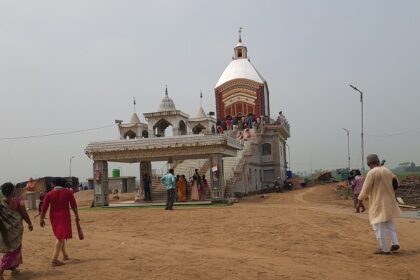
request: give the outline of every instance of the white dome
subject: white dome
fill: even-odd
[[[260,83],[264,83],[265,81],[264,79],[258,72],[250,62],[245,58],[240,59],[236,59],[231,61],[224,71],[216,84],[216,88],[225,83],[232,80],[237,79],[246,79],[254,81]]]
[[[159,109],[159,111],[171,111],[176,110],[175,105],[172,99],[166,94],[162,101],[161,102]]]

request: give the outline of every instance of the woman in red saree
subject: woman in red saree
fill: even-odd
[[[26,211],[24,201],[17,197],[16,198],[15,188],[12,183],[6,183],[2,185],[1,190],[5,198],[1,200],[0,209],[0,252],[5,253],[1,261],[0,279],[4,279],[3,274],[5,270],[11,270],[13,275],[18,273],[17,268],[22,262],[22,249],[23,227],[22,218],[27,223],[30,231],[32,231],[33,227],[30,219]]]
[[[63,179],[57,177],[52,183],[54,189],[48,193],[45,196],[41,213],[40,223],[41,227],[44,227],[45,223],[44,219],[47,211],[50,206],[50,219],[53,231],[56,238],[56,242],[51,262],[52,266],[57,266],[65,264],[58,260],[59,254],[62,253],[64,261],[70,259],[65,248],[65,240],[72,238],[72,231],[69,204],[75,215],[76,223],[79,219],[76,201],[73,194],[70,190],[63,187],[65,183]]]
[[[178,201],[181,202],[185,202],[186,200],[186,195],[187,183],[184,175],[182,175],[178,178],[180,179],[177,181]]]

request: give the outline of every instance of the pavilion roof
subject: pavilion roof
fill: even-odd
[[[167,137],[132,139],[95,142],[89,143],[85,150],[86,154],[94,160],[101,160],[121,162],[159,161],[165,161],[170,158],[174,160],[187,159],[206,158],[216,154],[227,157],[232,156],[236,156],[236,151],[242,149],[242,145],[235,139],[227,135],[220,134],[210,135],[199,135],[190,135]]]

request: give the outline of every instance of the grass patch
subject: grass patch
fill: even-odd
[[[395,173],[395,175],[400,179],[404,179],[408,177],[415,176],[416,176],[420,177],[420,172],[405,172],[401,173]]]

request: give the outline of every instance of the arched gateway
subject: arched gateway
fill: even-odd
[[[140,179],[145,174],[151,174],[151,161],[183,160],[190,159],[208,159],[212,170],[210,174],[209,186],[211,190],[211,200],[223,199],[223,195],[225,190],[222,157],[232,157],[236,156],[236,151],[242,149],[242,146],[233,138],[227,135],[183,135],[185,136],[153,138],[139,138],[128,141],[124,140],[120,140],[96,142],[91,143],[86,147],[85,152],[93,161],[94,187],[94,206],[109,206],[108,181],[108,162],[140,163]]]

